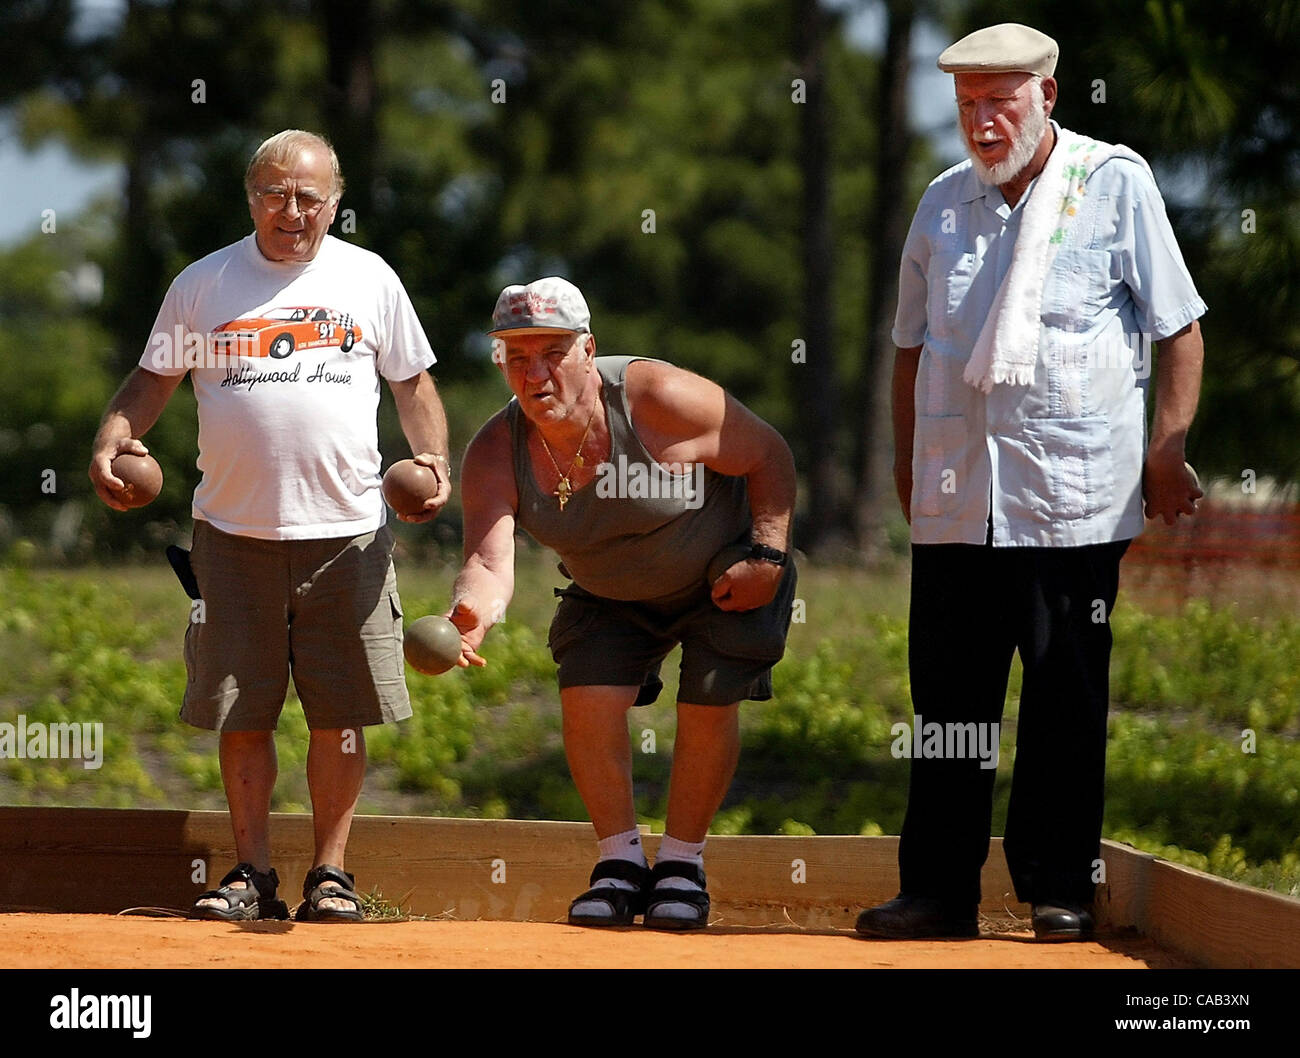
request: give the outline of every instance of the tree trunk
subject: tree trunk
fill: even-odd
[[[861,429],[858,434],[856,458],[855,533],[859,549],[869,561],[879,557],[886,549],[886,524],[897,503],[893,482],[893,452],[891,394],[893,358],[892,325],[896,306],[899,262],[911,216],[905,197],[910,141],[907,108],[910,48],[913,14],[911,0],[887,0],[888,30],[882,62],[877,121],[879,147],[876,157],[875,204],[868,233],[869,275],[867,302],[867,347],[858,389],[858,405],[862,410]]]
[[[321,5],[326,53],[325,111],[328,133],[335,147],[347,186],[345,208],[355,209],[357,241],[364,243],[367,224],[373,230],[375,158],[377,134],[374,60],[376,16],[372,0],[326,0]]]
[[[834,354],[832,348],[831,263],[832,245],[829,205],[829,129],[825,94],[823,53],[828,19],[817,0],[802,0],[796,5],[799,76],[804,80],[805,102],[800,105],[801,166],[803,182],[803,254],[805,363],[793,365],[803,384],[798,386],[808,485],[807,521],[801,546],[810,552],[823,543],[834,526],[838,509],[835,485],[837,401]]]

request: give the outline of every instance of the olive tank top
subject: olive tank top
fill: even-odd
[[[519,526],[541,544],[556,551],[576,585],[596,595],[616,600],[648,600],[672,597],[704,584],[708,562],[724,546],[749,539],[751,519],[745,479],[716,473],[700,464],[674,475],[651,457],[632,426],[625,390],[625,370],[637,357],[597,357],[594,362],[602,378],[601,394],[611,441],[609,461],[598,466],[595,479],[572,493],[563,511],[555,494],[543,492],[535,479],[527,446],[525,424],[516,399],[507,408],[517,492]]]

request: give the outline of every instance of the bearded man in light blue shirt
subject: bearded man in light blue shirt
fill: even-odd
[[[1203,350],[1197,318],[1206,311],[1183,262],[1151,171],[1134,152],[1070,132],[1049,119],[1057,96],[1055,40],[1028,27],[1006,23],[972,33],[942,53],[938,66],[954,75],[960,126],[970,158],[935,178],[918,204],[901,262],[893,394],[897,488],[914,544],[909,656],[915,714],[908,809],[900,843],[900,896],[859,916],[860,934],[896,938],[978,935],[979,871],[988,854],[995,762],[970,750],[996,743],[1012,656],[1019,649],[1024,675],[1004,850],[1019,900],[1032,905],[1034,933],[1043,940],[1089,937],[1102,823],[1111,615],[1123,551],[1148,518],[1191,515],[1201,493],[1183,450],[1199,394]],[[1145,435],[1152,342],[1159,343],[1152,436]]]

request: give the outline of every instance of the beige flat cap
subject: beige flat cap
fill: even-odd
[[[944,72],[963,73],[1023,72],[1045,76],[1053,76],[1060,49],[1054,39],[1030,27],[1014,23],[1004,23],[975,31],[945,49],[938,58],[938,67]]]

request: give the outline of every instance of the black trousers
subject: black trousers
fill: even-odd
[[[922,721],[917,740],[932,725],[993,725],[1001,722],[1013,652],[1019,649],[1024,673],[1004,848],[1018,900],[1030,903],[1060,900],[1091,902],[1102,826],[1111,637],[1110,618],[1117,594],[1119,565],[1129,541],[1070,548],[997,548],[975,545],[913,545],[909,662],[914,712]],[[980,901],[979,871],[988,855],[995,770],[969,752],[960,756],[961,738],[945,753],[912,756],[909,797],[899,851],[901,887],[904,894],[935,897],[966,909]]]

